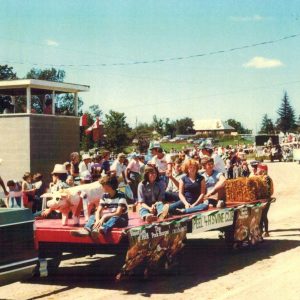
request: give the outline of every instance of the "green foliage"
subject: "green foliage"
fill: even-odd
[[[164,123],[163,119],[157,118],[157,117],[155,114],[153,117],[153,121],[151,125],[154,129],[159,135],[163,135],[164,133]]]
[[[276,125],[277,129],[284,132],[284,133],[295,130],[296,128],[295,112],[291,105],[289,101],[289,98],[287,93],[285,90],[281,105],[277,111],[279,117],[277,120]]]
[[[234,128],[235,128],[236,132],[238,132],[240,134],[247,134],[251,133],[251,130],[244,128],[245,127],[241,124],[242,123],[234,119],[228,119],[226,122],[226,123]]]
[[[117,151],[115,152],[123,151],[123,150],[130,142],[130,134],[129,136],[130,130],[129,126],[126,122],[126,117],[124,113],[121,113],[111,110],[108,112],[110,113],[105,115],[104,127],[105,135],[106,135],[105,140],[105,145],[107,149]]]
[[[176,128],[176,134],[191,134],[195,131],[193,129],[194,125],[193,120],[191,118],[187,117],[185,118],[181,118],[183,119],[176,120],[175,124]]]
[[[8,65],[0,65],[0,80],[12,80],[17,79],[17,75],[16,74],[13,70],[13,67],[9,67]]]
[[[100,105],[91,105],[90,107],[89,105],[89,110],[91,114],[94,118],[99,117],[101,117],[103,113],[99,106]]]
[[[0,80],[12,80],[17,79],[17,75],[16,74],[13,70],[13,67],[9,67],[8,65],[0,65]],[[5,108],[10,109],[11,107],[11,101],[10,96],[1,96],[0,94],[0,113],[2,113]]]
[[[65,71],[63,70],[56,70],[55,68],[47,69],[43,69],[33,68],[27,73],[26,78],[29,79],[35,79],[52,81],[57,82],[63,82],[65,77]]]
[[[272,121],[268,116],[266,113],[263,117],[260,131],[258,132],[260,133],[271,134],[275,133],[275,130],[274,125]]]

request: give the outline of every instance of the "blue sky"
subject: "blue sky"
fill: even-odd
[[[259,129],[262,117],[266,113],[275,121],[284,90],[287,91],[297,116],[300,114],[300,36],[279,41],[283,37],[300,34],[300,1],[154,1],[88,1],[84,0],[36,1],[0,0],[0,64],[8,64],[14,67],[20,77],[24,76],[34,65],[43,68],[54,66],[65,70],[67,75],[64,81],[75,83],[91,85],[91,92],[81,94],[86,107],[98,103],[105,114],[111,109],[124,112],[130,125],[135,125],[136,118],[139,122],[151,122],[153,115],[173,120],[184,117],[190,117],[194,119],[234,118],[250,129]],[[144,64],[131,64],[134,62],[193,56],[199,54],[206,54],[198,57]],[[239,50],[213,54],[213,52],[260,43],[266,41],[275,42]],[[113,65],[124,62],[126,65]]]

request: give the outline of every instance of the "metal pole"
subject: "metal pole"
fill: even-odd
[[[78,92],[75,92],[74,95],[74,110],[75,116],[78,116]]]
[[[55,106],[56,98],[55,91],[53,91],[52,94],[52,114],[55,115]]]
[[[31,88],[28,86],[26,89],[26,101],[27,99],[26,113],[31,113]]]

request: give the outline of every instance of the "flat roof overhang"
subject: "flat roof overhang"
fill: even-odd
[[[41,80],[31,79],[22,79],[20,80],[10,80],[0,81],[0,95],[19,96],[26,94],[26,88],[30,87],[32,95],[42,95],[54,92],[56,94],[85,92],[90,90],[90,86],[86,85],[82,85],[69,83],[57,82]]]

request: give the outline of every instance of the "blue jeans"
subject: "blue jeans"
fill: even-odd
[[[113,216],[115,217],[111,217],[101,226],[103,227],[103,231],[105,235],[112,230],[113,227],[121,228],[129,226],[128,225],[128,220],[126,217],[120,216]],[[90,216],[87,223],[85,224],[84,228],[90,232],[91,231],[92,231],[93,226],[95,223],[96,219],[94,214]]]
[[[142,219],[143,219],[147,216],[151,214],[152,214],[149,210],[143,207],[141,207],[139,211],[139,214]],[[155,204],[157,212],[157,216],[158,216],[162,213],[164,204],[162,202],[158,202]]]
[[[21,208],[21,197],[9,197],[8,204],[10,209],[11,208]],[[16,203],[16,207],[15,205]]]
[[[184,204],[181,200],[171,204],[169,210],[169,211],[171,214],[176,212],[176,209],[180,209],[184,208],[183,214],[184,213],[191,213],[203,210],[206,210],[208,207],[208,205],[203,203],[201,203],[193,207],[186,209]]]

